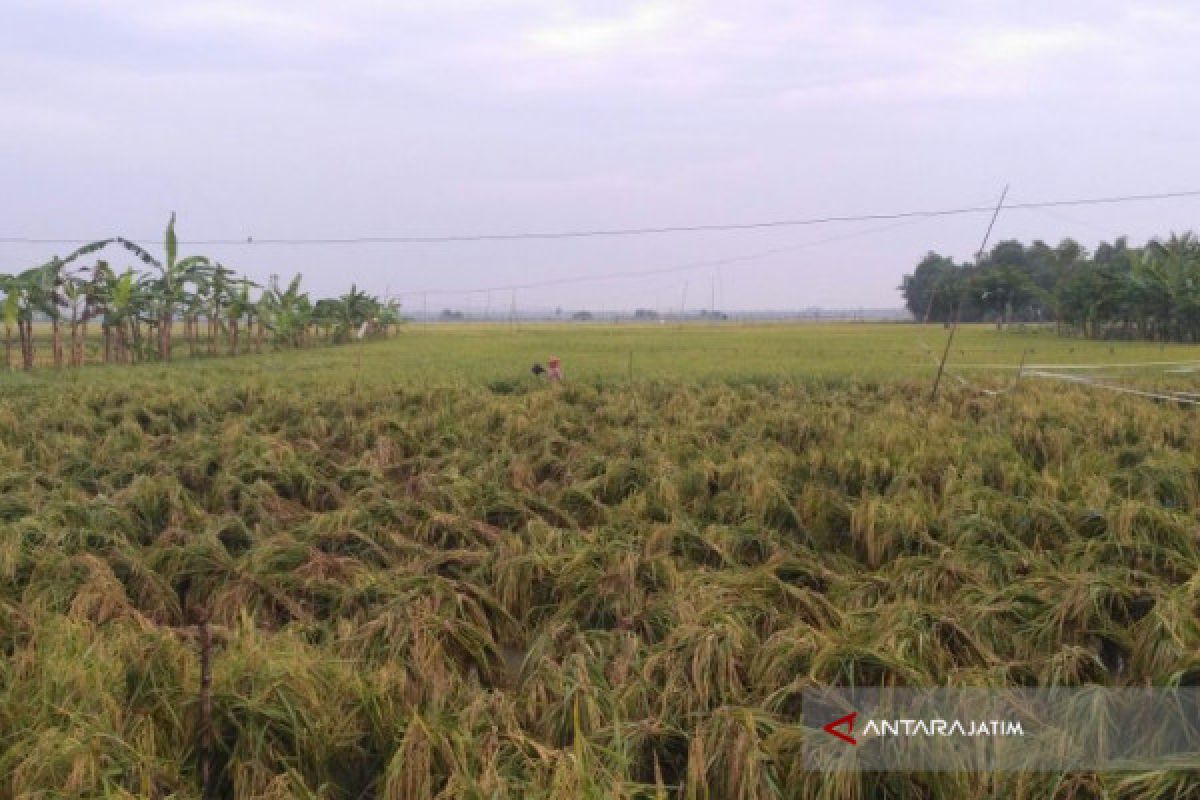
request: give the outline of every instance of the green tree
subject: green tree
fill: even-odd
[[[904,276],[900,289],[904,296],[907,308],[917,321],[925,323],[932,321],[947,321],[952,317],[956,300],[954,293],[956,288],[954,278],[957,268],[953,260],[931,251],[918,264],[913,274]]]

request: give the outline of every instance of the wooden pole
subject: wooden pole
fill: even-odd
[[[199,610],[197,623],[199,636],[200,660],[200,684],[199,707],[200,714],[199,727],[199,761],[202,797],[206,799],[215,797],[216,777],[213,771],[212,688],[212,675],[211,662],[212,642],[207,611]]]
[[[1017,374],[1012,387],[1014,391],[1019,384],[1023,375],[1023,371],[1028,351],[1026,348],[1022,350],[1021,358]]]
[[[931,289],[930,296],[926,311],[921,324],[928,324],[931,316],[932,308],[937,291],[939,287],[936,283]]]
[[[963,289],[960,289],[959,296],[955,306],[952,324],[938,368],[930,395],[930,403],[935,402],[944,369],[958,326],[962,302]],[[994,211],[975,259],[976,265],[980,263],[995,223],[1010,186],[1006,184]]]

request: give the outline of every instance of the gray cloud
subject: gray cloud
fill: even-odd
[[[174,208],[185,236],[325,236],[687,224],[988,203],[1008,181],[1017,200],[1200,187],[1190,164],[1200,133],[1192,82],[1200,64],[1193,46],[1200,15],[1188,2],[1132,3],[640,2],[260,2],[17,0],[0,9],[0,183],[0,235],[153,235]],[[469,287],[664,266],[810,243],[867,227],[544,243],[352,248],[230,248],[216,254],[257,275],[300,270],[319,292],[356,280],[376,291]],[[964,219],[908,225],[711,270],[526,292],[521,303],[569,307],[630,306],[689,282],[698,299],[720,278],[727,307],[898,306],[897,279],[929,247],[966,257],[976,245],[984,221]],[[1096,239],[1128,232],[1136,238],[1194,226],[1196,202],[1047,213],[1015,212],[1002,216],[998,236]],[[0,272],[50,256],[47,248],[0,244]]]

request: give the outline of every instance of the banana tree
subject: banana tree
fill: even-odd
[[[112,359],[119,363],[130,363],[134,344],[139,339],[136,326],[143,299],[136,273],[130,268],[119,275],[107,268],[99,277],[102,282],[100,292],[103,314],[106,361]]]
[[[61,295],[64,307],[69,311],[68,321],[70,326],[69,334],[70,340],[70,352],[68,358],[68,365],[73,367],[78,366],[77,359],[77,350],[83,350],[78,344],[80,309],[80,304],[84,297],[85,291],[83,285],[74,275],[64,274],[62,278],[61,289]]]
[[[6,292],[5,311],[6,329],[11,330],[10,324],[15,323],[17,329],[23,369],[28,370],[33,368],[35,360],[35,343],[33,331],[33,322],[35,314],[41,305],[45,294],[45,284],[44,267],[37,267],[7,278],[4,287]]]
[[[205,319],[208,332],[207,349],[209,355],[216,355],[219,337],[224,329],[225,304],[231,291],[231,278],[234,273],[218,262],[205,274],[201,276],[198,282],[196,292],[201,311]]]
[[[152,304],[151,322],[157,329],[158,344],[157,349],[160,360],[169,361],[171,357],[172,327],[176,312],[185,297],[188,285],[198,285],[211,270],[210,260],[204,256],[178,257],[178,241],[175,231],[176,214],[172,212],[164,237],[164,259],[160,260],[134,242],[121,238],[117,240],[125,247],[158,272],[157,277],[148,283]]]
[[[4,301],[0,309],[3,318],[5,330],[5,367],[9,370],[13,369],[12,358],[13,341],[12,336],[12,328],[18,324],[22,288],[15,276],[0,275],[0,291],[4,291]]]
[[[63,261],[55,256],[50,262],[21,273],[18,277],[21,289],[18,321],[22,347],[23,367],[27,370],[34,366],[35,351],[33,325],[35,316],[40,314],[50,319],[52,328],[52,349],[55,368],[62,367],[61,317],[61,305],[65,304],[60,292],[60,286],[62,279]]]
[[[338,301],[332,298],[321,298],[314,304],[311,316],[311,323],[322,340],[328,342],[331,338],[338,314]]]
[[[188,345],[189,356],[196,356],[199,331],[199,318],[205,309],[207,300],[203,282],[198,281],[192,291],[185,291],[180,301],[180,307],[184,324],[184,335]]]
[[[243,278],[236,281],[228,287],[224,305],[227,320],[229,324],[229,355],[237,355],[239,351],[240,325],[243,317],[252,320],[253,308],[254,304],[250,297],[250,289],[257,285],[247,279]],[[247,330],[247,336],[251,331]]]
[[[403,318],[400,312],[400,305],[394,301],[390,301],[379,305],[376,315],[376,321],[385,336],[391,332],[392,328],[399,325],[403,322]]]
[[[70,344],[69,365],[73,367],[81,366],[84,362],[84,354],[88,325],[91,318],[99,313],[100,305],[99,291],[101,286],[100,277],[107,268],[107,262],[100,261],[93,267],[84,267],[73,273],[67,273],[63,275],[62,293],[70,313]]]
[[[247,313],[247,335],[253,330],[254,352],[261,353],[266,332],[266,327],[269,310],[264,306],[262,297],[260,292],[259,300],[249,302]]]
[[[40,313],[51,319],[54,363],[57,368],[63,365],[63,351],[61,326],[62,310],[68,303],[62,291],[66,280],[66,267],[77,259],[101,249],[111,243],[114,239],[104,239],[84,244],[63,258],[55,257],[48,262],[19,274],[15,279],[17,295],[17,322],[21,340],[23,365],[25,369],[32,369],[34,360],[33,318],[35,314]]]
[[[307,294],[300,291],[301,276],[297,274],[285,289],[280,289],[277,277],[273,276],[270,284],[259,303],[260,318],[269,320],[276,347],[285,346],[298,347],[302,344],[304,335],[312,316],[312,306]]]
[[[111,282],[115,280],[115,275],[106,261],[99,261],[92,270],[91,290],[95,312],[100,318],[102,337],[102,343],[103,363],[109,363],[113,357],[113,343],[110,290]]]
[[[56,257],[47,266],[43,274],[44,284],[35,296],[38,301],[38,310],[50,319],[52,331],[52,355],[55,368],[61,370],[64,360],[64,351],[62,337],[63,310],[67,303],[63,290],[66,280],[62,262]]]
[[[373,323],[379,307],[378,300],[366,293],[359,290],[352,284],[350,291],[333,301],[327,309],[332,319],[335,342],[343,342],[356,334],[364,335]]]

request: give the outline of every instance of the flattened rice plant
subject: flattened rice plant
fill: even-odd
[[[799,386],[776,380],[702,385],[668,380],[494,392],[481,385],[397,385],[336,372],[330,377],[225,373],[220,383],[173,371],[90,383],[28,384],[0,406],[0,796],[439,798],[761,798],[1185,796],[1195,775],[967,776],[812,774],[802,766],[801,692],[814,685],[1191,685],[1200,680],[1200,543],[1196,538],[1200,439],[1175,408],[1029,385],[1004,400],[951,392],[931,411],[914,384]],[[210,619],[213,741],[201,739],[199,618]],[[338,336],[352,335],[353,320],[331,319]],[[211,785],[202,783],[202,753],[211,753]]]

